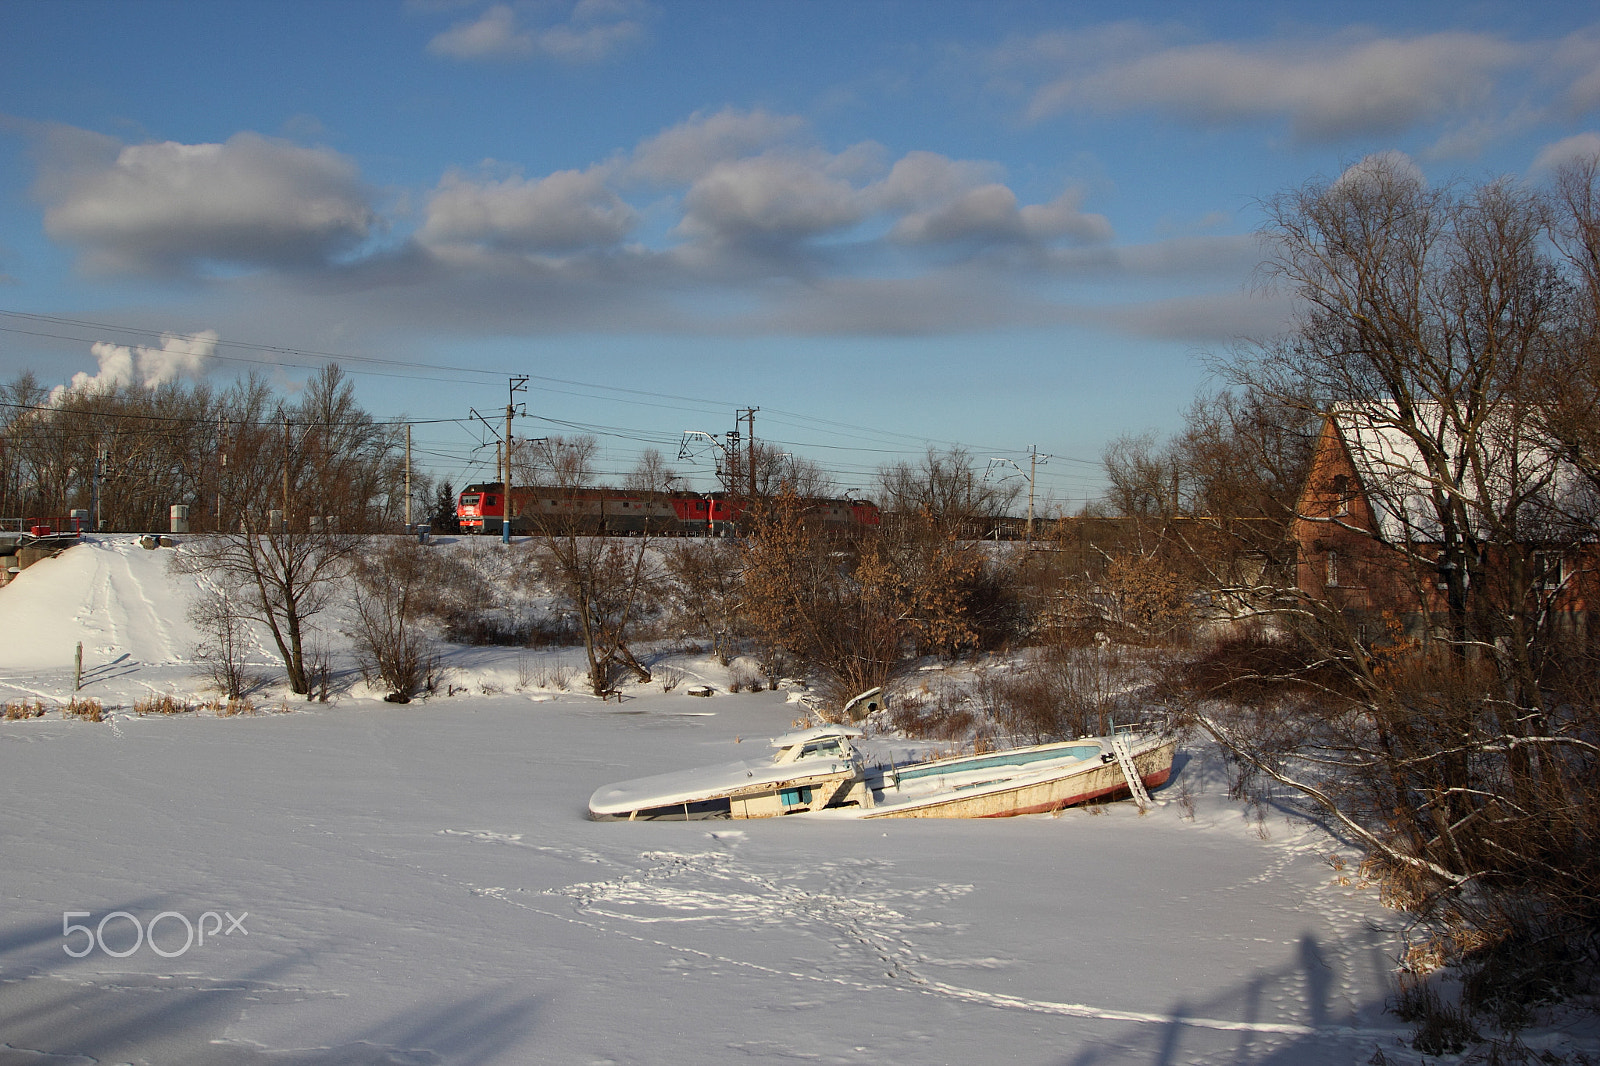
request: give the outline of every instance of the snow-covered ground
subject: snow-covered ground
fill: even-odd
[[[289,703],[292,714],[137,716],[126,708],[151,693],[198,693],[184,606],[196,579],[170,576],[161,552],[110,537],[33,567],[0,593],[0,700],[70,696],[75,643],[84,642],[85,694],[122,707],[102,723],[46,718],[0,722],[0,1066],[121,1062],[162,1064],[701,1063],[799,1060],[838,1063],[1348,1063],[1417,1057],[1397,1044],[1405,1029],[1383,1012],[1400,919],[1353,877],[1354,854],[1311,825],[1274,816],[1260,824],[1227,798],[1218,759],[1205,745],[1182,750],[1178,775],[1194,798],[1191,818],[1171,785],[1162,804],[1142,817],[1132,804],[1001,821],[592,823],[583,816],[588,795],[611,780],[742,757],[788,727],[797,710],[781,693],[693,696],[643,687],[621,705],[561,692],[512,691],[530,667],[570,653],[457,648],[448,657],[458,694],[394,707],[357,687],[330,704]],[[714,681],[711,663],[687,658],[679,666]]]

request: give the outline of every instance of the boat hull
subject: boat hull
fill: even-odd
[[[1080,804],[1131,794],[1119,763],[1113,761],[1089,765],[1069,774],[993,788],[934,797],[900,805],[887,798],[882,804],[849,813],[862,818],[992,818],[1047,813]],[[1134,764],[1146,788],[1159,788],[1170,779],[1176,740],[1168,740],[1134,751]]]
[[[1151,734],[1096,737],[884,767],[866,767],[837,727],[817,727],[773,741],[780,750],[773,762],[740,762],[669,773],[603,786],[590,798],[590,817],[599,820],[675,820],[709,818],[763,818],[792,815],[853,818],[993,818],[1053,812],[1074,805],[1129,795],[1129,781],[1114,753],[1116,745],[1128,744],[1135,772],[1147,789],[1163,786],[1170,778],[1176,740]]]

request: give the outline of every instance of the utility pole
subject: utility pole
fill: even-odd
[[[99,532],[101,528],[101,480],[104,470],[106,451],[106,445],[97,445],[91,484],[91,493],[92,517],[95,532]]]
[[[405,429],[405,520],[406,533],[410,534],[412,527],[412,498],[411,475],[411,425],[407,423]]]
[[[1029,448],[1030,464],[1029,471],[1024,474],[1019,465],[1015,461],[1008,458],[991,458],[983,478],[986,482],[990,480],[996,466],[1009,466],[1018,473],[1004,475],[999,480],[1018,475],[1026,476],[1028,480],[1028,509],[1026,527],[1026,541],[1030,546],[1033,538],[1035,510],[1035,485],[1038,466],[1045,465],[1052,456],[1039,453],[1036,444]]]
[[[279,532],[287,532],[290,525],[289,499],[290,487],[289,461],[290,455],[290,427],[287,412],[283,416],[282,490],[282,528]]]
[[[505,410],[504,471],[502,505],[503,514],[502,523],[502,543],[509,544],[511,540],[512,496],[512,422],[516,394],[527,390],[528,376],[514,376],[509,378],[508,393],[508,403]]]
[[[741,420],[747,421],[748,461],[748,500],[753,503],[757,493],[756,440],[754,430],[754,416],[760,407],[752,407],[740,410],[736,413],[736,423]]]
[[[1034,515],[1035,483],[1037,467],[1043,461],[1047,461],[1049,456],[1040,457],[1036,444],[1030,446],[1029,496],[1026,535],[1026,543],[1031,545],[1034,533]]]

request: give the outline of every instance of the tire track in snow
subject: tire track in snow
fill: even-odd
[[[85,611],[76,615],[74,621],[88,630],[97,634],[104,642],[96,649],[103,654],[112,652],[118,643],[111,593],[108,558],[110,549],[101,543],[93,542],[90,546],[94,553],[94,569],[89,578],[89,585]]]
[[[126,585],[117,589],[117,599],[124,607],[130,632],[125,646],[138,660],[149,663],[178,661],[171,629],[163,619],[157,605],[150,597],[143,583],[135,574],[126,551],[118,551],[117,555],[122,583],[113,576],[112,585]],[[149,644],[144,637],[146,633],[155,635],[155,644],[135,649],[132,644],[137,634],[141,644]]]

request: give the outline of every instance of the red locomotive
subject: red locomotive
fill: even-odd
[[[576,490],[517,486],[512,488],[511,528],[514,533],[532,533],[540,515],[573,520],[582,531],[596,535],[660,535],[719,536],[735,534],[749,504],[724,492],[702,493],[685,492],[639,493],[602,487]],[[505,512],[503,486],[499,483],[468,485],[459,496],[457,512],[461,532],[500,534]],[[807,511],[830,529],[879,525],[879,509],[870,502],[845,499],[807,499]]]

